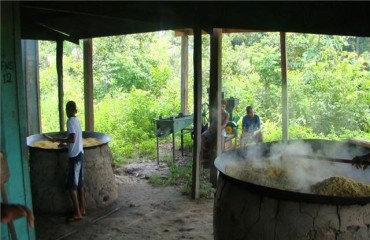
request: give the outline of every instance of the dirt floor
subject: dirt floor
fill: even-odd
[[[37,240],[54,239],[123,239],[127,240],[150,239],[156,240],[195,239],[213,239],[213,199],[209,199],[191,200],[189,196],[181,194],[177,186],[153,186],[148,183],[147,178],[154,174],[159,174],[165,177],[168,172],[168,166],[164,163],[156,164],[156,159],[126,165],[114,170],[117,182],[119,195],[117,200],[107,207],[99,209],[88,209],[87,214],[81,221],[70,223],[65,222],[66,218],[66,214],[48,214],[35,212],[36,222],[36,236]],[[180,157],[180,152],[178,152],[176,161],[191,161],[191,157]]]

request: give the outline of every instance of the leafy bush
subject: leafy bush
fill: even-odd
[[[155,116],[157,115],[153,109],[156,109],[156,102],[153,102],[150,98],[150,93],[146,91],[136,89],[132,89],[129,94],[115,92],[114,97],[107,96],[98,103],[95,108],[97,113],[95,119],[95,129],[99,132],[103,132],[112,136],[112,140],[110,146],[114,155],[114,161],[121,162],[118,159],[123,157],[130,158],[142,155],[153,154],[155,145],[153,140],[154,128],[152,123]]]
[[[156,186],[161,185],[173,185],[180,186],[180,190],[183,194],[187,195],[191,194],[192,178],[192,161],[188,161],[188,162],[182,165],[172,163],[172,162],[168,161],[167,163],[169,167],[169,174],[167,178],[163,178],[158,175],[151,176],[149,179],[149,183]],[[212,198],[215,191],[212,185],[209,181],[209,172],[201,166],[200,190],[200,198]]]
[[[149,183],[153,185],[154,186],[158,186],[165,185],[166,183],[166,179],[159,175],[151,175],[153,176],[149,177],[148,182]]]

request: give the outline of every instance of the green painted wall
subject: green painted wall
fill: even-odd
[[[1,134],[1,150],[7,155],[10,174],[10,178],[5,186],[7,193],[9,202],[22,204],[27,206],[32,210],[32,200],[30,186],[29,168],[26,141],[27,122],[26,119],[26,102],[25,83],[22,76],[21,45],[19,23],[19,6],[18,2],[6,2],[2,1],[1,4],[1,96],[1,120],[0,124]],[[14,224],[17,234],[18,239],[35,239],[35,230],[28,228],[25,217],[14,221]],[[1,235],[2,239],[10,239],[7,225],[1,224]]]

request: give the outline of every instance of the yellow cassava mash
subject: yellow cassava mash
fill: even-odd
[[[101,143],[104,143],[99,140],[95,138],[89,137],[91,138],[83,138],[83,145],[84,147],[88,147],[103,144]]]
[[[311,191],[316,194],[332,196],[349,197],[361,197],[370,196],[370,185],[366,184],[360,183],[352,179],[344,177],[331,177],[326,179],[311,186]]]
[[[240,180],[250,182],[256,184],[277,188],[285,190],[291,188],[292,184],[289,179],[286,170],[281,168],[275,167],[256,167],[249,163],[245,161],[236,165],[230,164],[225,167],[225,171],[227,175],[232,176]]]
[[[370,184],[365,184],[344,176],[336,176],[330,177],[319,182],[316,182],[309,184],[307,180],[307,188],[302,188],[303,185],[299,185],[299,181],[296,180],[297,174],[295,169],[291,168],[293,164],[285,164],[285,168],[273,166],[266,166],[262,164],[258,165],[252,163],[248,161],[242,161],[238,162],[231,162],[225,166],[225,173],[228,175],[240,180],[256,184],[283,190],[288,190],[308,192],[320,195],[340,197],[370,197]],[[303,172],[309,172],[310,168],[302,164]]]
[[[58,149],[59,142],[54,142],[54,143],[48,140],[41,140],[36,142],[31,146],[36,147],[47,149]]]
[[[49,140],[42,140],[35,142],[33,145],[33,147],[37,147],[47,149],[59,149],[59,142],[54,142],[54,143]],[[94,146],[102,144],[103,143],[99,140],[95,138],[91,138],[83,138],[83,146],[86,147]]]

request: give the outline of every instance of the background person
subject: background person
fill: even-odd
[[[252,106],[247,106],[246,109],[246,115],[243,117],[242,122],[242,133],[240,139],[240,147],[245,146],[246,143],[253,142],[263,142],[263,138],[261,130],[261,124],[260,117],[256,114],[254,113],[253,108]]]
[[[228,122],[229,117],[229,113],[225,110],[227,102],[224,98],[221,102],[221,133],[224,140],[226,137],[226,131],[225,129]],[[210,135],[210,128],[209,128],[203,132],[201,136],[201,158],[203,158],[203,152],[209,139]]]
[[[8,167],[6,155],[0,150],[0,159],[1,165],[0,163],[1,177],[1,191],[2,199],[0,211],[1,213],[1,223],[8,224],[14,220],[18,219],[22,217],[27,217],[28,227],[34,227],[34,216],[31,210],[29,210],[26,206],[19,204],[14,204],[8,203],[7,195],[4,183],[9,180],[10,176],[10,172]],[[11,237],[16,237],[16,233],[11,233]],[[15,231],[14,228],[9,231]]]
[[[26,217],[27,218],[28,226],[30,227],[34,227],[34,216],[32,212],[28,208],[24,206],[19,204],[15,204],[1,203],[1,223],[5,223],[6,224],[12,221],[22,217]]]
[[[83,171],[83,156],[84,152],[83,147],[83,143],[81,125],[76,115],[77,111],[76,103],[72,101],[68,101],[66,105],[66,113],[68,118],[67,123],[67,137],[63,138],[57,138],[53,137],[52,140],[54,142],[67,143],[68,145],[69,167],[67,183],[67,186],[69,189],[74,209],[74,214],[66,220],[70,222],[81,220],[83,215],[85,215],[85,197],[83,183],[84,178]]]
[[[368,153],[366,154],[361,156],[357,156],[352,159],[353,163],[351,164],[357,167],[355,168],[362,168],[364,171],[370,164],[370,153]]]

